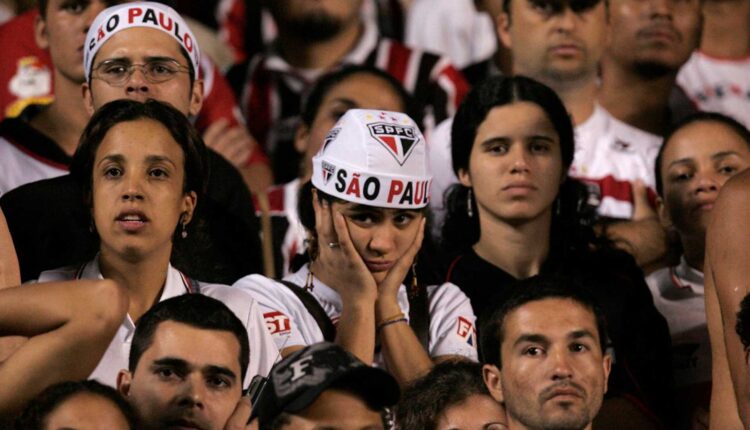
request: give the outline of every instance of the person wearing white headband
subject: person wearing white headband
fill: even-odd
[[[403,113],[351,108],[328,133],[320,150],[313,159],[312,181],[301,188],[299,202],[300,220],[309,233],[308,250],[311,262],[279,283],[259,275],[249,275],[233,285],[250,291],[261,306],[267,325],[284,357],[303,346],[324,340],[333,340],[365,362],[384,365],[402,385],[427,372],[435,360],[461,356],[476,360],[476,343],[475,318],[468,299],[454,284],[420,287],[414,275],[409,289],[402,283],[409,273],[422,242],[431,179],[425,140],[413,120]],[[424,322],[424,331],[417,327]],[[425,316],[418,316],[421,308]]]
[[[152,2],[134,2],[111,7],[99,14],[90,27],[84,42],[84,70],[87,79],[83,86],[84,102],[91,113],[106,100],[123,97],[142,101],[152,98],[171,103],[176,109],[196,116],[203,102],[203,82],[196,73],[201,58],[195,37],[179,14],[168,6]]]

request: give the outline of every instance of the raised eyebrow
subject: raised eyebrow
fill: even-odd
[[[572,340],[577,340],[585,338],[588,338],[595,342],[598,341],[597,337],[590,331],[586,329],[582,329],[580,330],[576,330],[568,334],[568,338]]]
[[[100,165],[109,162],[123,163],[125,159],[124,155],[118,154],[111,154],[102,158],[97,165]]]
[[[735,151],[722,151],[711,156],[712,160],[716,161],[732,156],[739,156],[739,153]]]
[[[149,155],[151,156],[147,156],[145,160],[150,164],[156,163],[163,162],[170,164],[175,167],[176,167],[176,163],[166,156],[154,155]]]
[[[492,137],[481,142],[480,145],[484,147],[486,147],[491,146],[491,145],[500,143],[501,144],[507,144],[511,142],[512,140],[511,138],[502,136],[497,136],[499,137]]]
[[[332,98],[332,102],[335,102],[344,104],[349,107],[355,107],[359,105],[354,100],[347,97],[341,96],[343,97],[337,97],[333,99]]]
[[[223,375],[231,379],[233,382],[237,380],[237,376],[232,370],[228,368],[223,366],[213,365],[209,365],[203,368],[204,374],[215,375]]]
[[[150,367],[164,366],[168,366],[179,369],[184,370],[189,368],[188,362],[182,359],[173,357],[165,357],[153,361]]]
[[[670,162],[666,169],[670,169],[676,165],[692,164],[694,163],[694,159],[690,157],[687,157],[679,159]]]
[[[512,347],[516,347],[521,344],[526,342],[533,343],[542,344],[540,345],[546,346],[550,343],[548,338],[545,336],[540,334],[536,334],[530,333],[532,334],[523,334],[517,338]]]

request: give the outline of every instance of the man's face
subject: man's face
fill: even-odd
[[[139,68],[135,68],[128,81],[119,86],[112,85],[102,79],[95,77],[83,85],[84,101],[88,110],[92,113],[101,106],[111,101],[125,98],[143,102],[150,98],[169,103],[184,114],[197,115],[202,104],[203,82],[197,79],[191,87],[189,74],[185,72],[177,73],[174,78],[160,83],[151,83]],[[118,60],[126,64],[143,64],[154,59],[173,60],[185,68],[189,67],[189,62],[182,53],[178,42],[168,34],[159,30],[148,28],[136,27],[118,32],[103,44],[93,61],[92,70],[96,70],[104,61]]]
[[[167,429],[190,428],[206,430],[217,430],[222,429],[235,408],[241,396],[242,378],[239,360],[240,348],[239,342],[231,332],[201,329],[172,321],[164,321],[157,327],[151,345],[141,356],[134,373],[122,371],[118,377],[118,390],[130,401],[149,429]]]
[[[633,68],[640,74],[650,77],[657,77],[669,73],[676,73],[689,58],[692,52],[698,45],[701,22],[700,0],[610,0],[610,30],[607,54],[624,67]]]
[[[344,391],[330,389],[323,392],[311,405],[292,416],[289,423],[281,427],[281,430],[316,430],[320,429],[333,430],[380,430],[384,429],[382,420],[379,412],[370,409],[364,401],[357,396]]]
[[[514,73],[529,76],[556,87],[562,83],[584,79],[596,79],[597,67],[605,45],[607,24],[604,1],[584,0],[572,0],[567,3],[556,0],[510,0],[510,14],[502,13],[498,16],[498,32],[502,41],[512,52]]]
[[[607,379],[610,368],[610,357],[602,354],[595,316],[590,310],[570,299],[550,298],[527,303],[509,313],[503,323],[503,341],[501,347],[502,369],[486,364],[484,368],[484,378],[494,398],[504,403],[512,428],[527,428],[531,429],[554,428],[586,429],[599,410],[607,385]]]
[[[312,38],[323,41],[328,40],[339,34],[341,30],[350,26],[359,23],[359,13],[361,8],[362,0],[320,0],[316,1],[302,0],[265,0],[264,4],[268,7],[278,25],[281,32],[287,32],[308,40]]]
[[[38,46],[43,49],[48,49],[53,63],[55,67],[63,77],[79,85],[84,82],[83,57],[83,47],[86,34],[91,24],[99,12],[110,6],[120,2],[112,1],[90,0],[49,0],[46,9],[46,18],[38,16],[35,25],[35,36]]]

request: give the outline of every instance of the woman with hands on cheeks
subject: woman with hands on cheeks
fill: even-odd
[[[403,384],[427,372],[432,366],[433,361],[458,356],[476,359],[474,317],[469,301],[455,285],[445,284],[420,290],[415,278],[409,292],[402,282],[412,270],[423,239],[431,176],[428,167],[425,141],[415,123],[405,114],[385,111],[352,109],[348,111],[327,135],[320,150],[313,159],[312,181],[300,188],[299,211],[301,222],[309,232],[308,251],[311,261],[279,283],[257,274],[240,279],[235,285],[251,292],[260,305],[267,324],[284,356],[306,345],[325,340],[333,340],[365,362],[383,365]]]

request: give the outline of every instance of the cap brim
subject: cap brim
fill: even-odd
[[[376,410],[395,405],[398,401],[400,396],[400,389],[394,378],[387,372],[381,369],[368,366],[361,366],[344,372],[309,390],[284,407],[284,412],[299,412],[312,404],[322,392],[333,386],[344,386],[347,391],[352,391],[361,396],[368,406]]]

